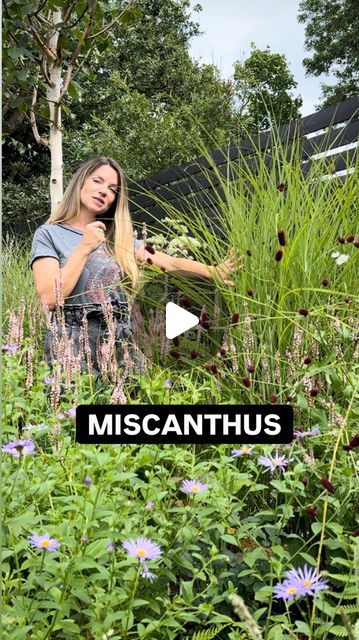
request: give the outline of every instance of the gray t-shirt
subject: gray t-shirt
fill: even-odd
[[[114,259],[107,254],[104,247],[101,245],[90,254],[83,270],[72,292],[65,300],[65,306],[76,305],[86,306],[101,303],[101,287],[105,289],[106,296],[115,303],[124,300],[120,293],[121,287],[120,281],[124,278],[124,272]],[[83,230],[71,228],[68,224],[42,224],[36,231],[34,235],[31,250],[31,268],[35,259],[41,257],[52,257],[57,259],[61,269],[65,265],[70,255],[83,238]],[[134,239],[134,252],[142,245],[143,241]]]

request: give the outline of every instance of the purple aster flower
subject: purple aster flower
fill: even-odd
[[[181,491],[188,494],[193,494],[200,493],[206,490],[208,486],[207,484],[203,484],[200,482],[196,480],[184,480],[180,488]]]
[[[148,501],[145,506],[146,509],[148,510],[152,510],[153,506],[153,502],[152,501]]]
[[[138,537],[136,540],[132,539],[123,542],[122,545],[128,554],[133,557],[138,558],[142,563],[149,559],[156,559],[160,557],[163,553],[160,547],[150,539],[146,539],[142,537]]]
[[[144,560],[141,565],[141,576],[151,581],[152,582],[157,576],[151,572],[150,572],[147,564]]]
[[[303,592],[300,586],[296,581],[284,580],[283,583],[280,583],[275,586],[273,591],[276,598],[281,598],[284,600],[289,600],[294,598],[294,597],[303,595]]]
[[[9,353],[13,353],[17,351],[18,350],[18,346],[14,345],[2,345],[2,350],[4,351],[8,351]]]
[[[6,445],[2,448],[2,452],[10,454],[19,459],[22,454],[23,456],[35,453],[35,444],[33,440],[29,439],[20,439],[11,442]]]
[[[172,383],[170,379],[166,379],[166,381],[164,383],[164,387],[166,388],[170,388],[172,387]]]
[[[63,419],[65,418],[65,414],[62,412],[61,412],[57,414],[58,419],[62,420]]]
[[[258,462],[266,467],[265,471],[270,470],[273,472],[278,467],[281,471],[285,470],[290,460],[287,459],[283,456],[275,456],[274,458],[271,456],[267,457],[265,456],[261,456],[258,458]]]
[[[308,431],[294,431],[293,433],[294,437],[298,439],[302,439],[306,437],[309,437],[317,435],[321,432],[320,431],[319,427],[314,427],[316,428],[313,428]]]
[[[244,455],[249,455],[253,453],[253,449],[244,445],[241,448],[237,449],[236,448],[232,450],[231,455],[231,457],[236,457]]]
[[[83,479],[83,484],[86,486],[90,486],[92,484],[92,480],[90,476],[85,476],[84,481]]]
[[[53,377],[45,377],[44,380],[44,384],[48,385],[53,383],[55,382],[55,378]]]
[[[116,549],[113,541],[110,541],[107,547],[107,551],[110,552],[115,552]]]
[[[305,564],[304,569],[293,569],[289,571],[285,574],[287,579],[292,583],[299,586],[302,591],[302,594],[305,595],[315,596],[316,592],[320,590],[326,589],[329,587],[324,580],[322,580],[317,568],[313,567],[309,567]]]
[[[70,410],[65,410],[65,415],[69,417],[75,417],[76,415],[76,406],[74,406],[69,409]]]
[[[41,536],[42,535],[35,534],[31,536],[28,536],[31,545],[36,548],[45,549],[49,551],[54,551],[61,545],[57,540],[50,537],[48,533],[45,532],[45,534]]]

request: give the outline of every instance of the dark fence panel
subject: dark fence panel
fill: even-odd
[[[280,127],[277,132],[267,131],[227,148],[214,151],[210,156],[220,176],[235,180],[238,163],[245,164],[247,170],[254,172],[258,169],[258,153],[265,151],[265,166],[269,169],[274,165],[273,154],[278,142],[286,147],[286,159],[290,161],[291,154],[299,152],[299,156],[302,161],[302,173],[307,176],[313,163],[322,162],[324,174],[327,166],[329,175],[343,170],[355,162],[357,148],[342,150],[338,148],[358,142],[359,128],[359,96],[289,123]],[[166,209],[161,205],[161,201],[182,212],[189,213],[195,196],[195,203],[205,211],[209,205],[211,211],[216,211],[216,198],[214,187],[222,196],[222,190],[217,188],[220,181],[211,163],[205,157],[199,157],[189,164],[173,166],[137,183],[130,183],[131,214],[135,223],[139,224],[145,222],[151,225],[161,221],[166,216]],[[333,154],[329,156],[324,161],[312,156],[332,150]]]

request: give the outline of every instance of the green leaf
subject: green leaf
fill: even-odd
[[[296,630],[297,630],[301,633],[309,637],[310,638],[312,634],[311,630],[308,624],[302,621],[296,621],[295,626],[296,624]]]

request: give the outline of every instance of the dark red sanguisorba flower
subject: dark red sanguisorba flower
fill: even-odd
[[[352,437],[347,445],[343,445],[343,449],[346,451],[350,451],[358,447],[359,447],[359,433]]]
[[[293,400],[293,396],[289,395],[287,395],[286,398],[286,402],[292,402]]]
[[[172,357],[176,359],[178,359],[182,356],[181,355],[178,351],[174,350],[172,350],[169,352]]]
[[[359,248],[359,239],[354,239],[353,244],[356,248]]]
[[[329,280],[327,279],[323,279],[321,283],[323,285],[321,286],[327,287],[329,284]]]
[[[309,390],[309,393],[312,398],[313,397],[317,396],[319,392],[319,388],[315,386],[313,387]]]
[[[192,303],[188,298],[184,297],[180,299],[180,304],[184,307],[188,309],[192,307]]]
[[[150,265],[154,264],[153,263],[153,260],[151,258],[147,258],[146,262]]]
[[[276,395],[274,394],[269,397],[269,401],[271,404],[275,404],[276,403],[278,399]]]
[[[298,310],[298,314],[303,316],[305,317],[309,315],[309,313],[308,309],[304,308],[299,308]]]
[[[219,352],[220,355],[222,356],[226,355],[227,351],[228,350],[224,347],[220,347]]]
[[[145,246],[145,250],[151,254],[155,254],[156,251],[154,246],[149,244],[146,244]]]
[[[254,365],[250,364],[247,366],[247,370],[249,373],[253,373],[255,372],[255,368]]]
[[[180,340],[178,336],[177,335],[174,339],[173,337],[173,342],[174,346],[178,347],[180,343]]]
[[[207,330],[210,328],[209,316],[208,313],[204,312],[200,315],[199,323],[202,327],[203,328]]]
[[[249,249],[247,249],[246,252],[247,256],[250,256],[248,257],[252,256],[252,251]]]
[[[349,243],[353,242],[354,238],[354,236],[353,235],[349,235],[346,239],[347,242]]]
[[[312,361],[312,358],[309,356],[308,356],[304,358],[303,362],[305,365],[309,365]]]
[[[253,297],[254,294],[253,289],[249,289],[247,290],[247,294],[249,297]]]
[[[344,237],[340,236],[337,237],[337,242],[341,244],[344,244],[346,241]]]
[[[214,363],[205,363],[204,366],[205,369],[213,374],[217,374],[218,372],[218,368],[216,364]]]
[[[358,537],[359,535],[359,528],[358,528],[354,530],[352,534],[354,537]]]
[[[196,351],[195,349],[191,351],[190,356],[192,359],[196,359],[199,355],[198,351]]]
[[[307,486],[309,482],[309,480],[305,477],[301,477],[300,480],[304,486]]]
[[[282,247],[286,246],[286,239],[285,232],[283,229],[279,229],[281,230],[278,230],[277,235],[279,243]]]
[[[240,314],[238,313],[240,312],[234,312],[231,317],[231,324],[234,325],[238,324]]]
[[[314,517],[317,515],[317,509],[312,507],[307,507],[305,510],[306,513],[311,516]]]
[[[251,386],[251,382],[249,378],[247,377],[243,377],[242,380],[243,385],[248,388]]]
[[[276,252],[275,256],[275,260],[278,262],[280,262],[282,259],[283,255],[283,251],[284,250],[280,249]]]
[[[336,489],[329,479],[325,478],[321,478],[319,482],[328,492],[333,494],[334,493]]]
[[[283,182],[281,182],[277,184],[277,190],[281,192],[284,192],[287,188],[287,183]]]

